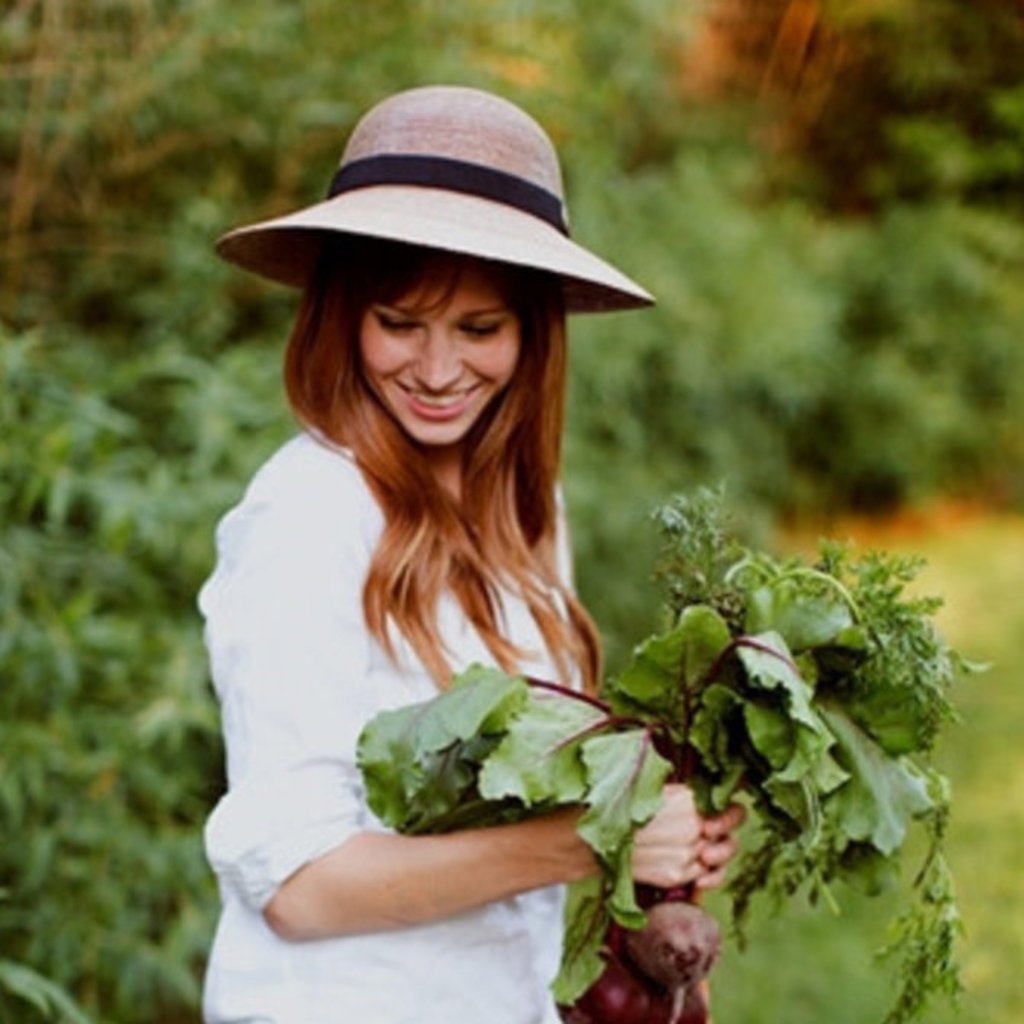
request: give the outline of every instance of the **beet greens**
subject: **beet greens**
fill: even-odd
[[[610,921],[634,930],[643,926],[646,916],[636,901],[630,863],[633,833],[652,818],[660,804],[662,788],[672,769],[654,746],[655,723],[613,712],[610,705],[548,682],[529,682],[479,665],[456,677],[450,689],[428,701],[379,714],[363,730],[358,753],[370,807],[383,822],[406,834],[435,833],[512,821],[565,806],[584,805],[577,827],[601,864],[602,874],[572,887],[563,966],[553,989],[559,1002],[570,1004],[591,985],[605,967],[599,950]]]
[[[608,688],[614,708],[641,715],[645,707],[668,723],[703,811],[720,810],[737,798],[747,800],[753,812],[756,845],[744,852],[729,885],[735,930],[741,941],[751,901],[758,893],[778,903],[801,891],[836,908],[832,883],[840,879],[872,894],[894,893],[912,826],[922,830],[927,847],[911,881],[909,902],[892,923],[890,953],[898,962],[901,985],[885,1024],[899,1024],[919,1018],[933,993],[955,996],[961,985],[954,951],[960,927],[953,882],[942,850],[950,809],[949,783],[929,761],[943,727],[956,719],[947,691],[957,676],[971,668],[939,635],[932,619],[941,601],[907,592],[923,565],[918,559],[871,552],[856,560],[845,545],[822,542],[816,564],[777,559],[742,548],[727,532],[721,497],[705,490],[671,502],[656,514],[665,544],[658,572],[668,594],[670,628],[638,649],[634,663]],[[634,676],[649,644],[667,645],[673,636],[683,650],[721,648],[711,663],[705,652],[695,673],[682,670],[684,695],[671,710],[649,700],[651,682]]]
[[[571,1007],[616,962],[607,937],[646,923],[629,868],[633,834],[654,816],[668,778],[686,779],[706,813],[742,799],[752,809],[754,844],[733,868],[730,889],[735,930],[741,939],[751,900],[759,894],[780,900],[805,890],[811,899],[837,904],[830,885],[841,878],[873,893],[892,888],[911,826],[921,826],[928,841],[908,906],[894,921],[892,951],[899,958],[902,986],[885,1024],[904,1024],[919,1017],[933,992],[956,993],[960,987],[954,949],[959,926],[953,883],[942,852],[949,809],[949,783],[928,761],[942,728],[955,717],[946,691],[965,664],[942,640],[931,621],[939,602],[907,595],[921,563],[876,553],[855,561],[844,547],[826,542],[815,565],[749,552],[727,534],[719,498],[705,491],[672,501],[655,515],[666,543],[658,573],[668,592],[666,626],[639,645],[624,670],[604,685],[600,699],[474,665],[431,701],[379,714],[364,730],[358,751],[371,809],[387,824],[406,833],[439,832],[516,820],[572,804],[585,807],[577,828],[600,862],[602,874],[569,887],[562,967],[552,989],[559,1003]],[[644,999],[623,981],[612,993],[630,1007],[624,1021]]]

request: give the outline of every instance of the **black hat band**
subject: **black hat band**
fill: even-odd
[[[483,165],[445,157],[398,154],[382,154],[353,161],[339,168],[332,180],[327,193],[327,199],[352,190],[379,185],[406,185],[439,188],[480,197],[510,206],[537,217],[568,237],[569,233],[563,214],[562,202],[555,194],[518,176]]]

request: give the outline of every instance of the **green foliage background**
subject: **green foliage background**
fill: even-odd
[[[194,1019],[217,897],[201,856],[200,825],[222,785],[216,713],[208,687],[194,596],[212,561],[212,528],[256,466],[292,428],[280,394],[279,359],[295,297],[218,263],[210,243],[221,230],[319,197],[354,118],[387,92],[438,80],[491,87],[524,104],[548,127],[563,155],[576,235],[644,282],[661,300],[654,311],[575,323],[566,484],[573,517],[580,589],[605,630],[612,664],[652,623],[650,506],[675,490],[726,477],[735,499],[765,521],[852,508],[881,510],[942,492],[1019,503],[1024,455],[1023,289],[1024,30],[1012,0],[813,4],[819,31],[857,56],[811,120],[797,90],[748,89],[739,75],[712,96],[687,87],[687,69],[707,56],[707,24],[728,3],[649,0],[376,0],[13,0],[0,15],[0,191],[4,212],[0,275],[0,998],[0,1021],[93,1020],[166,1024]],[[775,0],[765,5],[768,41],[796,5]]]

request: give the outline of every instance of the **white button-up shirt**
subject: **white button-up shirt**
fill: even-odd
[[[390,661],[366,629],[362,608],[362,585],[383,525],[381,511],[350,456],[303,433],[282,447],[256,474],[243,499],[217,527],[217,567],[199,594],[214,684],[221,706],[229,788],[210,817],[205,833],[207,855],[218,877],[223,909],[207,968],[203,1013],[208,1024],[554,1024],[559,1018],[547,988],[558,967],[562,930],[562,886],[540,889],[438,921],[404,929],[303,942],[281,940],[266,924],[261,912],[281,883],[300,867],[360,832],[385,828],[368,809],[354,753],[364,723],[378,711],[435,696],[435,685],[407,644],[398,643],[400,668]],[[451,599],[441,604],[439,628],[455,670],[495,660]],[[532,655],[522,671],[554,680],[555,673],[535,624],[521,599],[504,595],[505,635]]]

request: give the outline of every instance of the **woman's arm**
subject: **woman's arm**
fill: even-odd
[[[579,810],[569,810],[509,825],[461,831],[443,835],[416,836],[363,832],[299,870],[283,883],[265,909],[264,916],[274,931],[286,939],[301,940],[415,925],[448,916],[534,888],[582,878],[597,871],[592,852],[574,830]]]
[[[449,916],[538,887],[578,880],[598,871],[592,851],[574,830],[581,810],[571,809],[518,823],[435,836],[403,836],[390,833],[361,833],[296,872],[282,884],[263,911],[270,928],[286,939],[301,940],[414,925]],[[670,888],[692,882],[704,887],[715,883],[736,847],[730,835],[742,816],[736,810],[708,820],[697,815],[689,788],[672,784],[657,815],[635,838],[633,864],[636,881]]]

